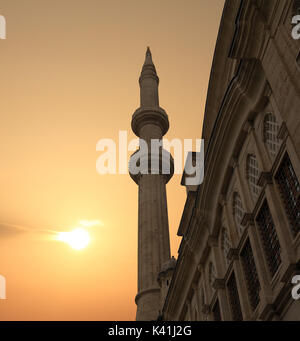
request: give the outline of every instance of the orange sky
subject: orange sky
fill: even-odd
[[[0,40],[0,111],[1,115],[0,134],[0,274],[5,276],[7,281],[7,300],[0,300],[0,320],[134,320],[136,307],[134,301],[137,285],[137,186],[128,175],[99,175],[96,171],[96,161],[100,153],[96,151],[96,142],[103,137],[117,140],[119,130],[128,130],[130,139],[134,137],[130,127],[131,116],[139,104],[139,90],[138,79],[144,59],[146,46],[150,45],[160,82],[160,104],[169,114],[170,128],[166,138],[200,138],[203,114],[211,63],[224,0],[6,0],[0,0],[0,14],[7,18],[7,40]],[[185,200],[185,189],[180,186],[180,175],[175,175],[167,186],[172,254],[176,256],[180,240],[176,235]],[[43,230],[67,231],[78,226],[79,220],[100,220],[103,225],[90,227],[91,243],[85,250],[77,251],[65,244],[54,240],[51,234]]]

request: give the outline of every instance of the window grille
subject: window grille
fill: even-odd
[[[281,196],[284,203],[287,215],[289,219],[291,229],[294,236],[296,236],[300,230],[300,186],[299,182],[292,165],[288,154],[286,154],[283,159],[275,178],[278,185]]]
[[[278,135],[279,127],[276,118],[274,114],[269,113],[265,116],[264,123],[264,140],[268,151],[272,159],[273,157],[274,159],[280,146],[280,141],[277,136]]]
[[[226,228],[225,227],[222,229],[221,238],[221,247],[224,257],[226,265],[228,265],[228,261],[229,262],[227,257],[230,249],[231,247],[231,245]]]
[[[298,0],[294,0],[293,3],[292,13],[293,17],[295,15],[300,15],[300,1]]]
[[[228,292],[230,306],[232,315],[232,319],[235,321],[242,321],[243,319],[238,291],[237,288],[236,281],[234,273],[233,272],[227,284],[227,288]]]
[[[246,280],[247,287],[250,303],[253,310],[255,310],[258,304],[260,299],[259,297],[260,285],[256,267],[254,258],[251,246],[249,239],[248,239],[241,253],[241,260],[244,273]]]
[[[271,215],[267,201],[265,201],[262,206],[260,210],[256,219],[258,226],[261,238],[266,259],[270,273],[273,278],[281,262],[280,251],[281,250],[280,245],[278,238],[273,220]]]
[[[241,199],[238,193],[236,192],[234,193],[233,202],[233,211],[235,220],[239,233],[242,234],[244,229],[244,228],[241,223],[244,215],[244,211]]]
[[[246,169],[248,181],[251,193],[252,194],[254,199],[255,199],[259,196],[261,189],[261,188],[257,183],[259,179],[260,173],[258,163],[256,157],[253,155],[249,154],[247,158],[247,162]]]

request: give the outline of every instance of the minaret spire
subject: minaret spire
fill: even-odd
[[[152,149],[151,144],[153,140],[161,141],[163,137],[169,129],[169,123],[167,114],[163,109],[159,107],[158,94],[158,88],[159,80],[152,59],[151,50],[147,48],[145,60],[139,80],[140,88],[140,96],[141,102],[140,106],[133,115],[131,124],[133,132],[140,138],[140,149],[132,155],[129,166],[129,172],[131,177],[139,187],[138,208],[139,212],[138,225],[138,292],[136,296],[137,311],[136,320],[157,320],[161,312],[165,291],[162,286],[161,273],[165,267],[166,263],[170,262],[170,248],[166,190],[166,185],[174,173],[173,159],[167,151],[161,149],[156,152]],[[152,169],[148,169],[150,159],[152,163],[152,156],[154,161],[158,161],[161,166],[156,172],[151,173]],[[141,160],[148,160],[148,167],[144,170],[140,169],[136,172],[136,158],[141,164]],[[170,166],[168,175],[162,171],[166,165]],[[142,140],[146,142],[147,148],[143,147]],[[169,155],[166,159],[163,156]]]
[[[153,64],[151,50],[150,52],[150,48],[148,45],[147,49],[146,54],[145,64]]]
[[[159,83],[159,79],[157,75],[156,69],[152,59],[152,55],[149,47],[147,47],[145,61],[142,68],[141,75],[139,79],[140,87],[141,91],[140,92],[140,98],[141,106],[155,106],[153,107],[159,106],[158,87]]]

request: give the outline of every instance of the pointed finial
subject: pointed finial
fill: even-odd
[[[145,62],[144,64],[146,65],[149,64],[153,64],[151,50],[150,52],[150,47],[148,46],[147,48]]]
[[[158,89],[159,79],[157,75],[155,66],[152,60],[152,56],[149,45],[146,52],[145,60],[142,69],[139,81],[141,89],[141,106],[155,107],[159,105],[158,94]],[[148,80],[146,84],[142,81]]]

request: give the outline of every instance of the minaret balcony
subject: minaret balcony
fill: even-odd
[[[150,152],[144,152],[139,148],[131,157],[129,163],[129,173],[132,179],[138,184],[141,176],[146,175],[164,175],[166,179],[167,184],[174,174],[174,160],[171,154],[167,151],[163,149],[160,149],[159,153]]]
[[[140,107],[140,108],[136,110],[132,117],[131,125],[132,129],[136,136],[137,136],[141,137],[140,132],[141,128],[145,125],[150,124],[156,125],[160,127],[162,134],[162,136],[166,134],[169,128],[169,123],[168,116],[165,111],[165,110],[159,107]]]

